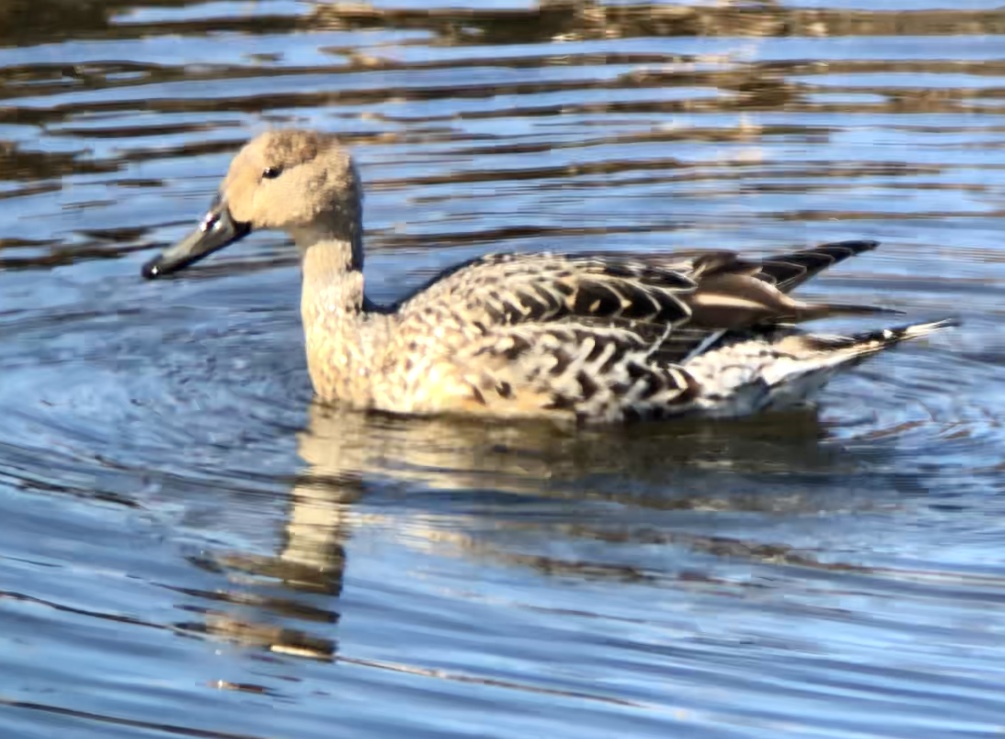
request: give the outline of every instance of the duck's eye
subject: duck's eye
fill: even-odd
[[[282,173],[282,169],[279,167],[268,167],[263,170],[262,175],[263,179],[275,179]]]

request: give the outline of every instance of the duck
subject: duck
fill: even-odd
[[[312,130],[277,129],[258,134],[236,154],[209,209],[191,233],[144,264],[141,272],[148,280],[171,275],[259,229],[283,230],[298,248],[302,274],[301,310],[308,370],[318,401],[365,410],[419,416],[462,414],[500,419],[545,419],[590,424],[687,417],[730,418],[814,404],[824,385],[835,375],[887,349],[957,324],[949,318],[847,334],[812,333],[800,327],[807,320],[899,312],[877,306],[798,300],[790,292],[829,267],[877,247],[876,240],[848,240],[782,252],[757,259],[727,250],[685,251],[642,257],[600,252],[493,253],[453,265],[392,306],[373,303],[364,292],[363,185],[352,156],[335,135]]]

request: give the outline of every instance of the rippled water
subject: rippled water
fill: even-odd
[[[991,735],[1005,728],[1005,469],[1002,215],[1005,211],[1005,19],[996,2],[805,0],[746,5],[474,2],[429,10],[430,3],[312,4],[281,0],[245,2],[7,0],[0,4],[0,736],[20,738],[434,736],[954,737]],[[884,248],[838,268],[807,292],[898,307],[917,319],[959,314],[965,327],[884,357],[832,384],[820,411],[727,424],[668,424],[566,434],[549,428],[369,417],[313,406],[301,348],[296,257],[277,234],[258,235],[169,282],[142,283],[138,266],[158,247],[182,235],[204,209],[231,154],[249,134],[283,123],[338,131],[354,148],[367,184],[368,281],[375,298],[391,300],[447,264],[493,249],[658,251],[681,247],[726,247],[765,252],[840,238],[879,238]]]

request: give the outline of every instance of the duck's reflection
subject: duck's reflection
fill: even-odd
[[[328,659],[337,652],[334,639],[311,634],[305,622],[336,624],[353,529],[376,525],[391,529],[407,519],[408,539],[448,552],[570,576],[636,579],[632,566],[520,552],[506,547],[506,532],[522,535],[535,530],[564,538],[574,551],[576,542],[658,543],[760,559],[758,545],[723,537],[667,530],[656,540],[649,516],[661,511],[724,510],[793,513],[820,509],[822,499],[811,491],[829,487],[849,462],[835,445],[820,441],[826,435],[815,414],[809,412],[718,424],[686,424],[571,431],[548,424],[491,424],[453,419],[407,419],[312,406],[307,428],[299,434],[298,450],[306,465],[292,486],[281,543],[274,557],[233,553],[216,556],[213,564],[226,572],[231,586],[221,599],[236,606],[226,612],[206,611],[207,632],[276,652]],[[795,476],[806,476],[806,494],[771,496],[771,481]],[[613,502],[637,514],[638,525],[609,526],[603,513]],[[454,526],[422,529],[432,513],[448,514]],[[762,555],[777,560],[783,553],[774,544]],[[288,628],[290,619],[302,628]]]

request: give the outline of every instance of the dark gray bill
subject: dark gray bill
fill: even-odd
[[[142,275],[148,279],[153,279],[181,270],[210,254],[242,238],[249,233],[251,229],[249,224],[235,222],[231,216],[226,204],[218,198],[213,204],[197,229],[173,246],[169,247],[142,267]]]

